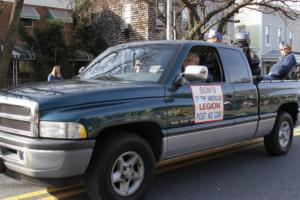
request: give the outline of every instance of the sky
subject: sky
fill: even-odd
[[[61,8],[66,9],[70,9],[72,6],[72,2],[74,2],[74,0],[24,0],[24,4],[29,5],[35,5],[51,7]],[[3,0],[6,2],[14,2],[14,0]]]

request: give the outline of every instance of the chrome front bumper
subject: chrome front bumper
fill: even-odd
[[[93,148],[95,144],[95,140],[66,140],[48,139],[32,138],[10,134],[5,132],[0,131],[0,162],[4,163],[5,168],[15,172],[35,178],[62,178],[74,176],[83,175],[86,170],[93,152]]]

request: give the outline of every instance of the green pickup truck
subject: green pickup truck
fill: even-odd
[[[293,138],[293,128],[298,124],[300,83],[296,81],[254,81],[246,58],[241,50],[232,46],[195,41],[151,41],[125,44],[110,48],[97,57],[77,76],[70,80],[36,83],[0,91],[0,171],[17,178],[26,179],[47,185],[57,185],[68,184],[84,179],[87,191],[91,199],[116,200],[129,200],[142,199],[149,189],[153,180],[156,163],[165,160],[212,148],[235,143],[255,138],[264,137],[265,150],[272,155],[283,155],[289,151]],[[197,57],[197,63],[187,64],[186,59],[191,52]]]

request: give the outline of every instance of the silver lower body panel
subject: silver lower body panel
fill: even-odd
[[[2,132],[0,132],[0,161],[3,162],[5,167],[11,171],[35,178],[62,178],[82,175],[85,173],[93,152],[93,142],[89,145],[84,144],[84,148],[77,144],[77,148],[71,145],[77,142],[81,144],[81,141],[51,140],[45,139],[47,147],[46,148],[41,144],[34,146],[34,142],[43,142],[43,139],[24,138],[24,142],[22,144],[21,136],[17,136]],[[13,142],[13,138],[17,138],[19,142]],[[28,140],[33,142],[28,144]],[[61,145],[57,145],[57,143],[61,143]],[[43,147],[40,150],[39,147]]]

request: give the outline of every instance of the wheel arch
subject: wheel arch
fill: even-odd
[[[281,105],[278,110],[277,113],[278,114],[280,112],[287,112],[292,117],[294,125],[295,125],[298,119],[298,104],[295,102],[289,102],[291,103],[286,103]]]
[[[157,123],[153,122],[135,122],[137,123],[124,124],[111,127],[108,127],[102,130],[98,133],[98,137],[96,139],[96,147],[98,146],[100,142],[105,142],[105,138],[108,137],[113,134],[113,135],[118,134],[122,134],[122,132],[127,132],[132,133],[138,135],[143,138],[148,142],[152,149],[155,157],[157,161],[160,159],[162,152],[162,142],[163,134],[160,127]]]

